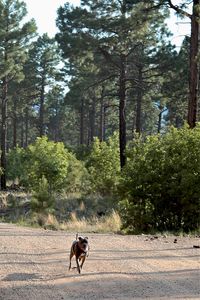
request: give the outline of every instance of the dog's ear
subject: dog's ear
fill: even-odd
[[[79,241],[82,241],[83,239],[80,235],[78,238]]]

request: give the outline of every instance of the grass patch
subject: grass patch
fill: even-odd
[[[53,212],[43,209],[37,210],[31,205],[33,200],[32,195],[18,192],[14,193],[10,192],[0,194],[0,207],[2,207],[2,214],[0,214],[0,221],[5,222],[14,223],[18,225],[32,227],[36,228],[41,227],[45,229],[56,230],[60,230],[80,232],[95,232],[99,233],[114,232],[119,232],[121,228],[121,220],[119,215],[116,210],[117,201],[107,197],[102,197],[99,195],[91,195],[84,197],[78,194],[62,195],[64,194],[58,195],[55,199],[55,208]]]
[[[68,231],[83,232],[87,232],[104,233],[111,232],[116,233],[120,231],[121,227],[121,219],[119,215],[115,210],[111,214],[100,218],[95,217],[88,219],[83,218],[81,219],[77,218],[76,214],[74,213],[71,214],[71,218],[69,221],[61,223],[60,228],[62,230]]]
[[[76,213],[71,213],[71,217],[68,221],[59,223],[59,222],[55,216],[51,214],[46,215],[41,213],[36,214],[36,212],[27,218],[25,217],[20,217],[17,222],[13,222],[21,226],[26,226],[36,228],[42,228],[52,230],[61,230],[71,232],[104,233],[119,233],[121,229],[121,220],[119,214],[114,210],[110,215],[104,216],[100,218],[94,217],[89,219],[81,218],[82,219],[77,218]],[[6,221],[3,218],[2,221]]]

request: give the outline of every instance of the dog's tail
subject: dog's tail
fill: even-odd
[[[78,238],[78,231],[76,234],[76,241]]]

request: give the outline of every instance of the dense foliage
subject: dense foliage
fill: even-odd
[[[119,138],[117,134],[114,134],[113,137],[109,138],[108,142],[100,142],[98,138],[95,138],[92,147],[91,152],[88,158],[87,165],[88,170],[90,178],[90,188],[93,193],[99,193],[103,195],[112,195],[116,192],[119,181],[120,175],[119,147]]]
[[[139,137],[128,149],[128,162],[123,171],[120,190],[124,200],[120,203],[122,215],[124,222],[124,227],[132,231],[136,230],[140,231],[155,228],[161,230],[175,230],[182,229],[186,231],[197,228],[199,224],[200,206],[200,125],[193,130],[191,130],[186,127],[178,130],[173,128],[165,136],[160,135],[149,137],[144,141]]]
[[[124,229],[131,231],[147,231],[151,229],[188,230],[198,228],[199,206],[199,155],[199,125],[193,131],[184,126],[186,120],[190,128],[194,128],[199,118],[198,106],[199,102],[198,80],[199,76],[199,37],[200,0],[183,0],[177,1],[163,0],[135,1],[129,0],[82,0],[78,7],[66,3],[58,9],[56,22],[58,31],[54,38],[44,34],[39,37],[34,19],[26,22],[27,12],[25,2],[18,0],[0,0],[0,120],[0,144],[1,148],[0,175],[0,188],[5,191],[8,186],[22,188],[33,193],[32,209],[38,211],[53,211],[55,203],[55,196],[58,200],[61,193],[78,195],[77,199],[99,199],[112,209],[113,200],[119,204]],[[189,18],[191,25],[191,36],[184,38],[180,49],[173,45],[173,38],[166,23],[171,11],[175,11],[180,18]]]
[[[88,175],[83,163],[77,160],[76,157],[65,148],[63,143],[56,143],[48,140],[47,137],[37,138],[35,143],[29,145],[27,149],[17,148],[9,152],[7,157],[9,162],[8,167],[8,171],[9,179],[13,181],[13,182],[18,181],[18,183],[34,193],[34,207],[41,208],[46,208],[52,207],[55,192],[59,192],[63,191],[68,192],[79,192],[85,189],[85,187]],[[41,202],[49,203],[45,207]]]

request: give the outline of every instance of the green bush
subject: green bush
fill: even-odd
[[[99,193],[102,195],[108,195],[112,194],[117,190],[117,186],[119,181],[120,173],[119,148],[119,138],[117,134],[113,134],[115,135],[106,142],[100,142],[98,138],[95,138],[93,143],[91,152],[88,159],[87,166],[90,178],[91,188],[92,193]]]
[[[19,184],[24,178],[26,176],[24,172],[25,153],[25,151],[23,148],[17,147],[16,148],[9,150],[8,154],[7,155],[7,179],[13,181],[18,180]]]
[[[31,201],[31,206],[32,210],[38,213],[42,213],[41,212],[48,214],[48,213],[52,213],[54,210],[55,201],[55,197],[52,191],[49,190],[49,185],[46,178],[44,176],[39,180],[37,188],[34,192],[33,190],[33,195]]]
[[[26,151],[25,169],[27,174],[25,185],[33,191],[32,209],[40,211],[47,211],[53,209],[55,202],[55,192],[77,192],[85,188],[84,183],[86,182],[87,172],[82,162],[78,161],[75,156],[66,149],[63,143],[56,143],[48,140],[47,137],[37,138],[35,143],[29,146]]]
[[[64,143],[56,143],[52,141],[48,141],[48,137],[44,137],[40,138],[37,138],[36,142],[28,146],[26,150],[25,159],[25,165],[24,165],[26,176],[26,181],[25,183],[30,189],[37,190],[37,187],[42,178],[45,177],[49,185],[49,189],[55,191],[59,190],[63,188],[63,184],[67,175],[67,170],[69,163],[70,154],[64,147]]]
[[[124,200],[120,204],[121,214],[123,221],[123,226],[131,231],[146,230],[154,228],[161,230],[177,230],[182,229],[185,231],[195,229],[199,226],[200,206],[200,125],[192,130],[186,127],[179,129],[172,128],[169,133],[163,136],[149,136],[145,142],[140,138],[136,139],[133,144],[127,151],[127,163],[123,171],[120,187],[120,192]]]
[[[89,180],[89,175],[87,170],[84,164],[85,163],[81,161],[76,159],[76,158],[72,153],[68,153],[68,160],[67,175],[65,178],[64,183],[65,189],[64,187],[65,192],[69,193],[73,193],[82,192],[87,193],[88,190],[90,185]]]
[[[46,203],[51,209],[53,198],[53,193],[64,191],[68,193],[80,192],[81,191],[86,191],[89,185],[88,180],[88,173],[83,162],[77,160],[74,154],[71,153],[65,148],[63,143],[56,143],[52,141],[49,141],[47,137],[38,138],[33,144],[29,145],[27,149],[17,148],[9,152],[7,157],[8,163],[8,179],[14,181],[18,179],[19,183],[29,190],[33,192],[32,208],[40,210],[45,207]]]

